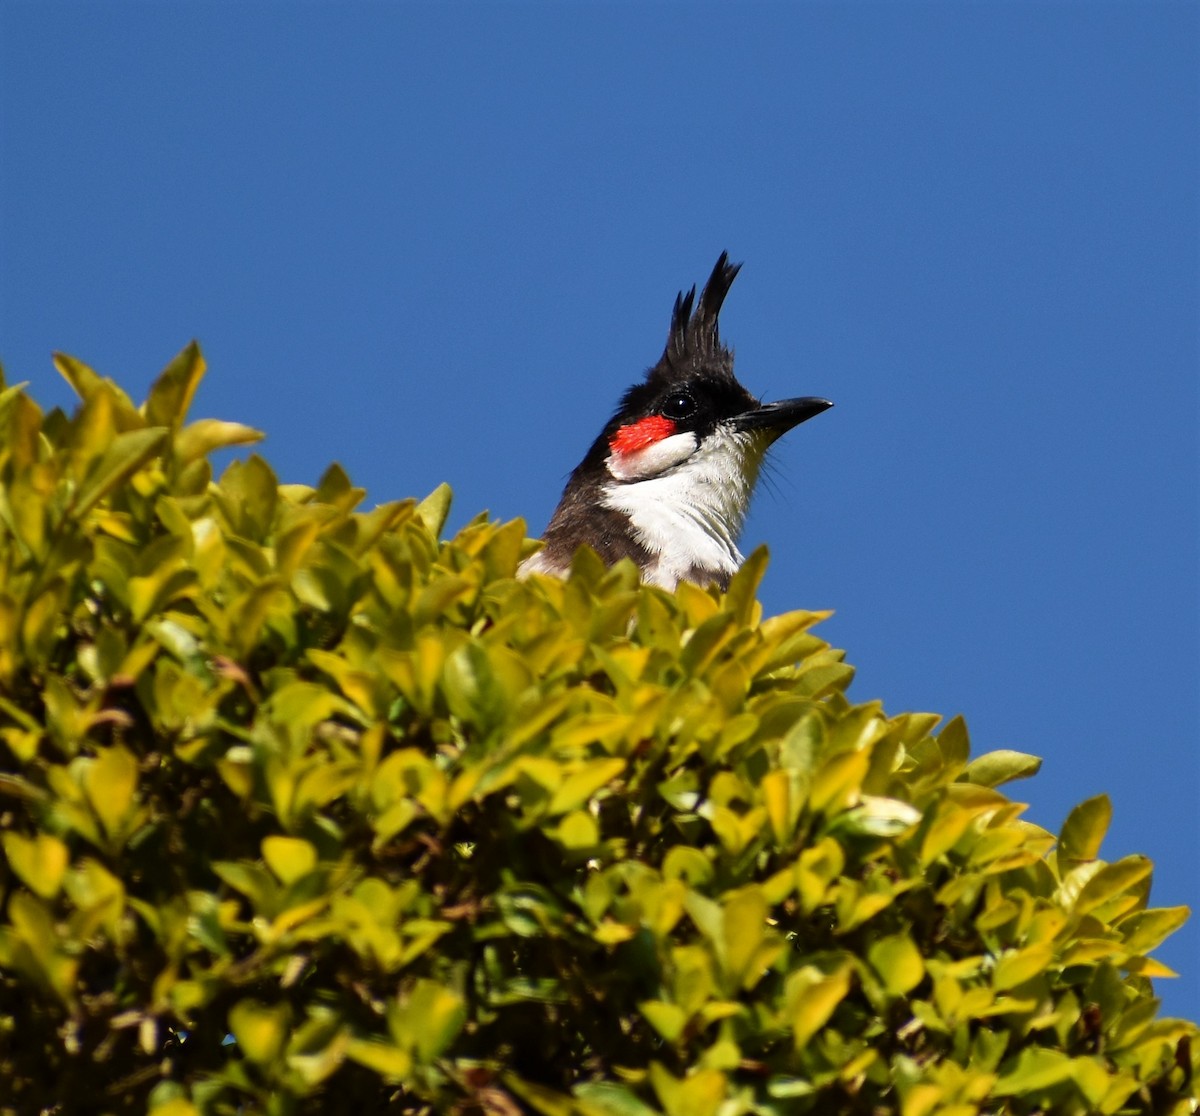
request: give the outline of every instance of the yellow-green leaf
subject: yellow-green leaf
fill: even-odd
[[[995,787],[1014,780],[1030,777],[1039,771],[1042,763],[1041,758],[1011,750],[1001,749],[983,755],[970,762],[960,777],[963,781],[989,787]]]
[[[186,465],[216,450],[238,445],[255,444],[266,436],[260,431],[240,423],[210,419],[202,419],[190,423],[176,434],[174,441],[174,451],[176,458],[181,465]]]
[[[828,974],[815,966],[805,966],[790,975],[785,983],[785,993],[794,1046],[798,1050],[803,1049],[829,1020],[838,1006],[849,992],[852,969],[847,961]]]
[[[117,833],[132,807],[137,783],[138,765],[134,756],[121,746],[113,746],[101,750],[94,760],[87,764],[83,776],[83,786],[90,805],[107,833],[111,836]]]
[[[189,1101],[182,1097],[174,1096],[162,1103],[156,1104],[151,1101],[153,1106],[150,1110],[150,1116],[199,1116],[199,1110]]]
[[[166,439],[168,431],[162,426],[126,432],[117,436],[108,449],[91,469],[87,478],[78,491],[74,508],[76,514],[83,515],[125,480],[134,474],[156,455]]]
[[[271,1006],[252,999],[243,999],[230,1009],[228,1020],[229,1027],[243,1055],[252,1062],[262,1065],[275,1061],[280,1055],[286,1042],[291,1014],[286,1004]]]
[[[66,379],[82,400],[86,401],[98,390],[110,391],[118,414],[118,424],[122,431],[141,425],[140,416],[127,394],[79,360],[64,353],[57,352],[53,354],[53,363],[61,375]]]
[[[1054,946],[1050,943],[1029,946],[1020,950],[1006,952],[997,963],[992,982],[995,989],[1002,991],[1016,987],[1043,973],[1054,958]]]
[[[439,537],[449,514],[452,497],[452,492],[449,486],[443,483],[417,505],[416,513],[434,539]]]
[[[872,966],[879,975],[888,993],[894,996],[904,995],[918,985],[926,972],[920,952],[907,933],[899,933],[875,941],[868,948],[868,958]]]
[[[405,997],[390,1004],[387,1013],[389,1030],[394,1041],[401,1047],[413,1050],[422,1061],[428,1063],[442,1054],[457,1036],[466,1020],[466,1007],[461,996],[452,989],[428,979],[419,979]]]
[[[1136,952],[1144,952],[1157,946],[1163,940],[1186,922],[1191,912],[1185,905],[1168,908],[1158,908],[1138,912],[1129,916],[1121,921],[1118,928],[1123,936],[1125,949]]]
[[[118,432],[115,424],[113,395],[107,384],[98,389],[87,398],[74,420],[71,434],[70,449],[72,471],[76,480],[81,481],[86,475],[93,461],[99,457],[110,444]]]
[[[186,415],[197,387],[205,372],[206,364],[196,342],[192,341],[172,360],[152,385],[143,409],[148,423],[152,426],[165,426],[178,429]]]
[[[601,788],[605,786],[625,770],[626,760],[618,758],[592,760],[578,768],[564,780],[552,797],[549,808],[551,814],[563,813],[579,807]]]
[[[262,850],[264,858],[268,866],[281,883],[289,885],[306,875],[314,868],[317,862],[316,848],[309,842],[299,838],[275,835],[262,839]]]
[[[714,1116],[726,1097],[726,1078],[721,1072],[711,1069],[699,1069],[681,1079],[675,1077],[657,1062],[652,1062],[649,1071],[650,1080],[667,1116]]]
[[[682,1033],[688,1017],[686,1012],[676,1004],[655,1000],[642,1002],[638,1006],[639,1011],[665,1041],[674,1042]]]
[[[960,716],[956,716],[947,723],[936,739],[948,775],[955,776],[968,766],[970,755],[969,737],[965,720]]]
[[[43,898],[51,899],[59,892],[69,861],[69,853],[66,845],[56,837],[41,833],[29,839],[13,831],[2,835],[3,847],[11,867],[16,874],[30,889]]]
[[[566,815],[555,832],[556,840],[566,848],[572,850],[581,850],[593,848],[600,840],[600,833],[595,820],[586,810],[576,810]]]
[[[757,599],[757,591],[765,572],[769,559],[768,548],[764,545],[760,545],[748,556],[732,579],[726,594],[725,606],[737,619],[739,623],[743,625],[755,622],[761,609]]]
[[[1088,860],[1096,858],[1099,854],[1101,844],[1110,823],[1112,812],[1111,803],[1107,795],[1102,794],[1089,799],[1075,807],[1068,816],[1059,835],[1059,855],[1069,860]]]
[[[1094,910],[1109,901],[1129,891],[1144,881],[1152,872],[1153,864],[1147,857],[1134,855],[1104,866],[1094,873],[1083,887],[1074,905],[1075,914],[1084,914]]]
[[[746,887],[738,890],[724,902],[722,912],[722,935],[724,964],[731,976],[745,987],[751,987],[760,974],[753,972],[751,967],[766,934],[768,911],[766,901],[760,889],[755,887]]]
[[[845,808],[858,800],[862,783],[870,764],[870,751],[864,750],[839,753],[823,763],[812,781],[809,802],[813,809],[832,813]]]
[[[773,834],[777,843],[784,844],[790,837],[795,820],[795,816],[792,806],[792,775],[784,770],[776,770],[766,773],[760,783],[764,803]]]

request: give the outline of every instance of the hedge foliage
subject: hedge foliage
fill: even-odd
[[[17,386],[0,393],[0,1103],[3,1113],[532,1113],[591,1116],[786,1114],[1195,1113],[1194,1024],[1159,1017],[1149,978],[1168,974],[1148,953],[1187,916],[1183,908],[1149,908],[1150,862],[1098,859],[1109,806],[1099,798],[1075,808],[1057,836],[1030,822],[998,786],[1037,771],[1037,759],[1010,751],[971,757],[964,722],[849,700],[850,666],[811,630],[822,614],[801,611],[763,619],[755,595],[766,557],[756,552],[725,594],[684,585],[669,595],[581,551],[568,581],[513,579],[530,548],[523,524],[477,520],[441,541],[450,492],[355,511],[364,496],[334,464],[315,487],[281,484],[258,455],[231,464],[214,483],[207,455],[260,437],[241,424],[184,420],[205,365],[194,345],[172,361],[141,406],[75,359],[56,361],[83,401],[75,416],[43,411]]]

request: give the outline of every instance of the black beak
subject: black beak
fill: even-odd
[[[743,431],[767,429],[777,438],[797,425],[819,414],[833,406],[831,401],[817,397],[801,397],[761,405],[753,410],[735,416],[732,421],[736,429]]]

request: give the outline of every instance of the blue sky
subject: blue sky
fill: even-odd
[[[776,450],[773,489],[760,492],[743,543],[771,545],[765,608],[836,608],[823,633],[860,668],[851,695],[888,707],[966,714],[976,752],[1009,746],[1045,757],[1042,774],[1011,789],[1035,822],[1056,831],[1073,803],[1106,791],[1115,804],[1106,857],[1142,852],[1156,859],[1155,904],[1200,904],[1198,396],[1200,9],[1188,3],[539,4],[31,3],[0,2],[0,360],[45,405],[70,402],[49,355],[66,349],[138,394],[188,339],[199,338],[211,367],[193,413],[249,422],[270,433],[263,451],[285,482],[311,482],[335,459],[379,502],[453,484],[456,526],[482,509],[544,527],[566,477],[627,385],[660,355],[675,291],[704,279],[721,249],[746,262],[721,319],[745,384],[767,398],[824,394],[837,408],[792,432]],[[1193,923],[1159,953],[1184,976],[1158,985],[1168,1012],[1200,1017],[1200,929]]]

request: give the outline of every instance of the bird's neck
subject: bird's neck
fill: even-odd
[[[650,556],[643,568],[643,581],[672,589],[680,580],[725,585],[744,559],[736,546],[763,455],[756,439],[720,432],[709,439],[685,463],[653,477],[630,483],[610,480],[601,485],[602,505],[626,516],[635,538]]]

